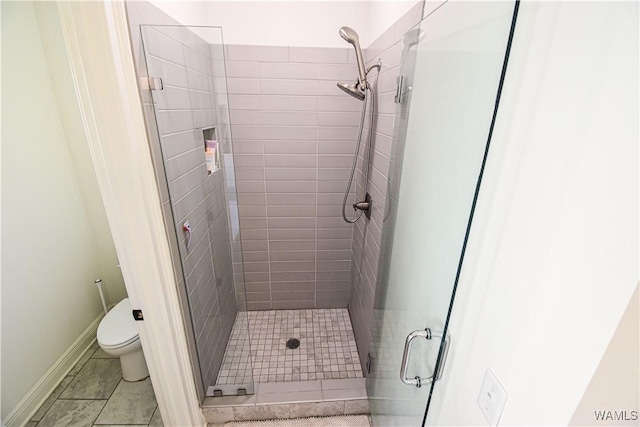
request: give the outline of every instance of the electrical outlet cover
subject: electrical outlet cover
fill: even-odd
[[[491,426],[497,426],[505,406],[508,394],[491,370],[488,367],[487,369],[477,402],[483,414]]]

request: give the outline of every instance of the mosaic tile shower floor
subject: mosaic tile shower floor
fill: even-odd
[[[307,310],[281,310],[238,312],[232,333],[228,343],[216,385],[246,384],[252,376],[255,383],[333,379],[361,378],[362,374],[354,335],[347,309],[311,309]],[[299,348],[288,349],[286,343],[292,337],[300,340]]]

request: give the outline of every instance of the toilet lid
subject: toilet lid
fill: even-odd
[[[97,332],[97,338],[98,342],[101,346],[114,347],[122,346],[138,338],[138,331],[134,321],[130,304],[128,298],[125,298],[109,311],[100,323]]]

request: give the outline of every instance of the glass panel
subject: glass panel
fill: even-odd
[[[373,421],[375,426],[422,425],[431,388],[428,378],[433,376],[442,339],[414,339],[408,362],[407,377],[412,380],[419,376],[423,386],[405,385],[399,378],[406,336],[413,331],[424,331],[426,327],[441,334],[445,329],[472,205],[489,133],[513,11],[513,2],[447,2],[405,35],[402,66],[403,86],[402,102],[397,109],[395,134],[397,139],[392,156],[388,193],[390,201],[386,215],[374,313],[374,328],[371,347],[372,369],[367,381]]]
[[[171,208],[177,237],[200,368],[206,395],[253,393],[252,369],[249,354],[249,340],[237,201],[222,39],[222,29],[214,27],[141,26],[146,65],[152,88],[152,96]]]

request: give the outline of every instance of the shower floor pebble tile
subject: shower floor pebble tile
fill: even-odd
[[[217,380],[216,385],[248,384],[251,378],[258,383],[334,379],[361,378],[362,374],[353,331],[347,309],[311,309],[307,310],[279,310],[238,312]],[[287,342],[291,337],[300,340],[299,347],[293,349],[287,348]]]
[[[126,382],[122,379],[119,358],[106,354],[95,343],[81,358],[67,376],[42,405],[26,425],[28,427],[56,427],[60,426],[89,427],[101,427],[125,425],[130,427],[141,426],[158,427],[163,425],[151,384],[150,378],[136,382]]]

